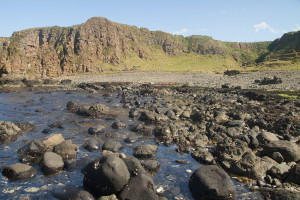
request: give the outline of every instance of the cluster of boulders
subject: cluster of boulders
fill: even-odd
[[[102,142],[94,138],[87,140],[83,145],[87,150],[92,151],[98,150],[102,146],[102,155],[93,161],[85,158],[77,158],[77,146],[72,144],[71,140],[65,140],[61,134],[58,133],[47,136],[41,140],[34,139],[22,147],[18,151],[18,155],[20,163],[18,163],[5,167],[2,172],[4,176],[13,181],[26,180],[34,177],[38,172],[32,165],[38,164],[44,175],[54,175],[65,169],[69,169],[81,168],[84,175],[83,184],[85,190],[76,188],[72,188],[66,192],[61,193],[54,191],[53,194],[56,198],[62,199],[75,198],[93,199],[100,197],[103,199],[107,198],[118,199],[166,199],[156,192],[156,187],[153,181],[152,176],[148,173],[153,173],[159,169],[160,165],[156,160],[145,160],[141,161],[134,157],[124,155],[120,152],[123,146],[119,141],[109,140]],[[140,145],[133,149],[133,154],[139,158],[151,158],[156,154],[158,147],[155,145]],[[88,133],[98,135],[104,132],[103,126],[99,125],[94,127],[89,128]],[[126,142],[133,142],[127,138]],[[11,121],[5,124],[13,124]],[[112,123],[114,128],[116,123]]]
[[[255,80],[255,83],[257,83],[261,85],[277,84],[281,84],[282,83],[282,79],[276,76],[275,76],[271,78],[269,77],[265,77],[261,80]]]
[[[300,103],[297,99],[285,99],[268,95],[260,92],[231,89],[222,89],[216,90],[191,87],[159,87],[146,84],[141,86],[123,85],[115,87],[125,108],[130,108],[128,117],[137,119],[137,124],[126,124],[117,120],[112,123],[112,129],[128,128],[138,134],[129,136],[125,139],[125,143],[133,143],[139,140],[139,135],[156,137],[163,144],[167,146],[173,143],[178,146],[177,151],[181,153],[191,153],[193,158],[204,165],[193,173],[189,181],[190,191],[195,199],[234,199],[236,195],[234,186],[227,173],[239,175],[256,180],[256,184],[249,185],[254,190],[259,189],[266,198],[276,194],[296,197],[300,194],[290,191],[290,187],[299,187],[300,183],[300,121],[299,117]],[[124,146],[119,142],[108,138],[105,142],[97,136],[88,140],[82,145],[89,151],[95,151],[102,148],[102,153],[100,157],[92,161],[77,158],[77,147],[69,140],[64,140],[61,134],[52,134],[41,141],[33,140],[18,151],[19,160],[25,164],[18,163],[7,167],[3,170],[3,174],[12,180],[18,180],[33,177],[37,172],[29,164],[39,163],[45,175],[54,174],[66,168],[76,168],[81,167],[84,174],[83,186],[85,190],[79,190],[73,193],[81,197],[107,199],[164,199],[157,191],[149,172],[154,173],[159,169],[159,162],[151,159],[159,149],[158,145],[142,144],[132,149],[134,157],[124,155],[120,152]],[[79,115],[91,117],[107,117],[111,116],[109,107],[103,104],[97,104],[81,106],[74,102],[67,102],[67,109]],[[19,134],[20,128],[9,123],[1,122],[0,131],[9,138],[16,139],[7,129],[12,130]],[[105,133],[105,126],[98,125],[88,129],[88,133],[95,136]],[[68,194],[54,194],[62,199]]]
[[[7,177],[11,180],[21,180],[31,178],[37,174],[37,170],[30,165],[39,164],[40,168],[45,175],[51,175],[59,172],[63,170],[65,165],[64,161],[76,159],[77,155],[77,146],[73,144],[70,140],[65,140],[61,134],[54,134],[44,138],[42,141],[34,139],[19,149],[18,152],[19,161],[23,163],[17,163],[4,168],[3,175]]]
[[[158,89],[148,86],[139,91],[139,94],[155,97],[152,101],[144,101],[140,98],[132,98],[128,92],[123,92],[124,104],[132,108],[129,112],[129,117],[136,118],[140,121],[132,130],[143,135],[153,135],[166,145],[173,143],[178,144],[178,152],[191,153],[193,157],[202,164],[213,165],[217,164],[230,173],[250,178],[257,181],[257,185],[264,189],[269,188],[289,188],[290,184],[299,184],[299,180],[300,152],[299,144],[300,138],[300,118],[295,113],[299,112],[300,102],[267,95],[263,93],[249,91],[229,90],[199,90],[187,88],[168,88]],[[172,96],[173,101],[165,101],[166,96]]]

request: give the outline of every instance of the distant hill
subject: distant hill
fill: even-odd
[[[294,32],[286,33],[280,38],[273,41],[268,47],[268,51],[260,56],[257,60],[257,63],[263,64],[271,67],[278,66],[284,66],[292,64],[299,64],[300,66],[300,31],[296,31],[298,32]]]
[[[224,42],[215,40],[207,36],[193,36],[185,37],[171,34],[159,31],[150,31],[145,28],[139,28],[113,22],[101,17],[90,18],[86,23],[69,27],[58,27],[58,26],[39,28],[34,28],[16,32],[9,38],[0,38],[0,77],[3,74],[11,74],[22,77],[36,77],[57,76],[84,73],[96,73],[110,71],[143,70],[179,71],[206,72],[221,72],[230,69],[241,69],[247,67],[269,62],[278,58],[284,58],[284,55],[292,56],[291,52],[298,52],[299,46],[299,32],[297,32],[298,36],[298,41],[293,33],[285,34],[282,38],[273,42],[238,43],[234,42]],[[284,50],[288,50],[288,54],[278,54]],[[287,40],[292,40],[292,47]],[[287,39],[291,37],[296,39]]]

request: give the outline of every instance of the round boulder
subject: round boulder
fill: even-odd
[[[33,177],[37,174],[37,170],[32,167],[31,166],[26,164],[17,163],[12,165],[5,167],[2,173],[5,176],[9,179],[15,181],[28,179]]]
[[[236,193],[236,191],[234,185],[229,176],[224,170],[215,165],[207,165],[199,168],[193,173],[189,181],[189,187],[192,194],[195,199],[235,199]]]
[[[135,157],[139,158],[146,159],[153,157],[156,153],[158,149],[159,148],[155,145],[144,144],[144,145],[137,146],[134,150],[134,152],[133,152]]]
[[[63,142],[55,146],[54,145],[53,152],[54,152],[61,156],[63,159],[64,160],[75,159],[77,156],[77,146],[73,144],[72,144],[71,140],[67,140]]]
[[[130,178],[130,174],[128,170],[126,165],[123,160],[116,156],[111,154],[107,154],[102,156],[88,164],[85,168],[83,172],[84,174],[84,178],[83,183],[84,187],[97,197],[107,195],[114,194],[120,192],[122,189],[128,182]]]
[[[91,152],[98,150],[100,147],[101,143],[104,144],[98,139],[92,138],[88,140],[83,144],[83,146],[84,148]]]
[[[144,199],[148,199],[155,200],[164,199],[164,198],[157,195],[154,190],[155,186],[153,182],[152,178],[144,174],[140,174],[132,178],[129,182],[120,193],[119,198],[121,200],[127,200]]]
[[[97,125],[97,126],[89,128],[88,131],[89,134],[94,135],[98,135],[104,132],[105,127],[101,125]]]
[[[102,150],[107,150],[115,153],[120,151],[120,149],[121,151],[123,147],[121,143],[117,141],[111,140],[109,140],[105,142],[102,147]]]
[[[54,174],[60,171],[64,168],[64,164],[63,160],[61,156],[55,153],[51,152],[46,152],[43,157],[43,159],[41,163],[41,168],[44,174],[49,175]]]

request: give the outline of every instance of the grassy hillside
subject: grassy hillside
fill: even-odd
[[[268,47],[268,51],[260,56],[257,60],[257,65],[262,66],[274,69],[300,69],[300,31],[296,31],[298,32],[294,32],[286,33],[280,38],[273,41]]]
[[[271,69],[299,69],[300,41],[298,32],[286,34],[281,38],[272,42],[259,42],[249,43],[227,42],[218,41],[208,36],[193,36],[185,37],[171,34],[160,31],[149,31],[148,29],[116,23],[100,17],[95,17],[82,24],[69,27],[55,27],[36,28],[15,32],[11,37],[0,40],[0,74],[15,74],[19,76],[34,76],[38,77],[55,76],[83,73],[100,73],[114,71],[130,70],[188,72],[202,72],[221,73],[227,70],[236,70],[245,71]]]

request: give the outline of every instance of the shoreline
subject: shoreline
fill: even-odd
[[[33,87],[56,86],[71,87],[83,83],[97,83],[101,82],[106,83],[153,84],[158,85],[182,85],[195,86],[209,88],[221,88],[224,86],[231,88],[250,89],[279,90],[300,90],[300,71],[264,71],[249,73],[243,73],[230,76],[221,74],[198,73],[184,72],[186,73],[178,72],[155,72],[133,71],[128,72],[124,72],[109,74],[89,74],[73,76],[66,76],[53,78],[49,77],[41,80],[19,79],[10,77],[2,78],[0,80],[0,87],[4,88],[15,87]],[[283,83],[275,84],[259,84],[258,82],[263,80],[265,78],[269,78],[271,79],[275,76],[281,79]]]

